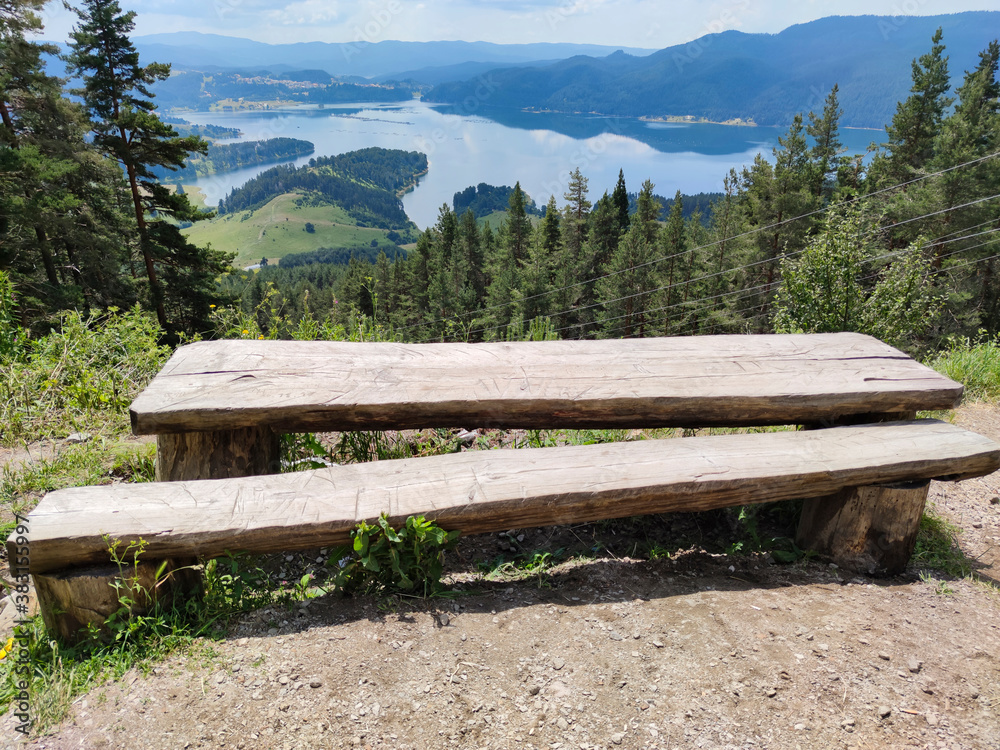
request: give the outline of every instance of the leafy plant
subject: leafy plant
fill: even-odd
[[[422,516],[408,517],[404,526],[397,531],[389,525],[387,517],[384,513],[373,526],[362,520],[352,533],[353,542],[350,548],[341,548],[331,555],[331,563],[338,566],[333,585],[343,592],[359,592],[375,594],[398,591],[428,596],[440,593],[444,553],[457,545],[459,532],[444,530]]]
[[[245,553],[228,553],[221,557],[210,560],[205,565],[202,623],[199,631],[206,632],[218,622],[226,620],[233,614],[254,610],[277,603],[282,603],[290,597],[275,589],[266,571],[254,558]]]

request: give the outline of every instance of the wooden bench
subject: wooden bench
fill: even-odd
[[[67,489],[48,494],[30,515],[30,565],[47,625],[68,638],[87,621],[99,623],[118,606],[107,583],[118,570],[108,568],[107,538],[148,544],[138,577],[149,585],[164,561],[168,570],[238,549],[264,553],[345,543],[356,523],[387,513],[395,524],[416,513],[469,533],[807,497],[797,542],[848,567],[867,571],[900,572],[911,555],[930,480],[981,476],[1000,468],[1000,445],[939,420],[914,420],[916,411],[953,408],[961,399],[962,387],[875,339],[854,333],[494,344],[366,344],[335,342],[224,341],[192,344],[179,349],[131,408],[135,433],[157,435],[157,483]],[[439,427],[574,428],[789,425],[823,428],[525,450],[481,451],[344,466],[271,476],[279,467],[277,432]]]

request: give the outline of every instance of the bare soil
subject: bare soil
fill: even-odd
[[[322,597],[289,609],[269,608],[241,617],[225,640],[169,658],[148,674],[132,673],[77,700],[63,724],[28,744],[33,748],[459,748],[522,749],[617,748],[1000,748],[1000,595],[1000,484],[1000,474],[959,484],[933,484],[930,499],[933,510],[961,527],[960,548],[976,562],[980,580],[935,580],[915,569],[889,580],[855,576],[813,560],[778,566],[768,554],[724,555],[725,516],[674,515],[629,522],[529,530],[467,538],[449,563],[455,598],[374,600]],[[536,550],[562,553],[559,566],[514,582],[478,572],[485,563]],[[972,404],[956,413],[956,422],[1000,441],[1000,409]],[[642,560],[636,550],[673,543],[671,559]],[[289,576],[320,562],[322,553],[315,558],[279,559]],[[5,740],[14,737],[9,720],[0,729]]]

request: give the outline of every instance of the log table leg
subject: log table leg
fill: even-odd
[[[77,642],[87,635],[87,626],[93,623],[104,635],[108,633],[106,619],[122,607],[121,598],[127,597],[132,601],[131,612],[135,615],[148,613],[156,603],[168,607],[176,597],[200,594],[201,576],[194,560],[167,560],[165,568],[162,561],[140,561],[137,566],[125,565],[120,571],[117,565],[99,566],[32,575],[41,612],[47,629],[70,643]]]
[[[158,434],[157,439],[156,481],[170,481],[231,478],[280,473],[280,448],[278,435],[268,427],[249,427],[223,431]]]
[[[122,570],[111,564],[33,575],[40,608],[48,630],[71,643],[85,637],[87,625],[93,624],[106,634],[105,619],[121,608],[120,597],[127,596],[133,601],[132,614],[147,613],[157,603],[168,607],[176,596],[201,596],[201,574],[196,560],[167,560],[158,580],[164,560],[141,560],[137,566],[124,566]],[[171,481],[242,477],[280,472],[279,436],[268,427],[251,427],[224,431],[157,435],[156,481]]]
[[[812,550],[848,570],[870,574],[891,575],[903,572],[913,551],[930,483],[922,481],[912,483],[848,488],[834,495],[806,500],[799,523],[796,542],[802,548]]]

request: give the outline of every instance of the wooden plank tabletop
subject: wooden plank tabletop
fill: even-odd
[[[963,387],[872,337],[851,333],[838,334],[725,336],[474,344],[415,344],[238,340],[202,342],[180,347],[130,409],[135,434],[221,430],[265,424],[283,432],[445,427],[587,428],[817,423],[850,415],[954,408],[960,401]]]
[[[145,539],[148,559],[197,555],[211,557],[235,550],[262,552],[313,548],[348,542],[350,531],[362,518],[372,522],[384,511],[399,525],[410,515],[423,514],[447,528],[473,533],[663,512],[702,510],[739,504],[829,495],[846,487],[944,477],[959,478],[988,474],[1000,467],[1000,444],[942,421],[924,420],[816,430],[686,438],[525,450],[468,451],[456,454],[340,466],[314,471],[234,479],[132,484],[66,489],[48,493],[29,516],[32,573],[109,561],[103,535],[129,542]]]

